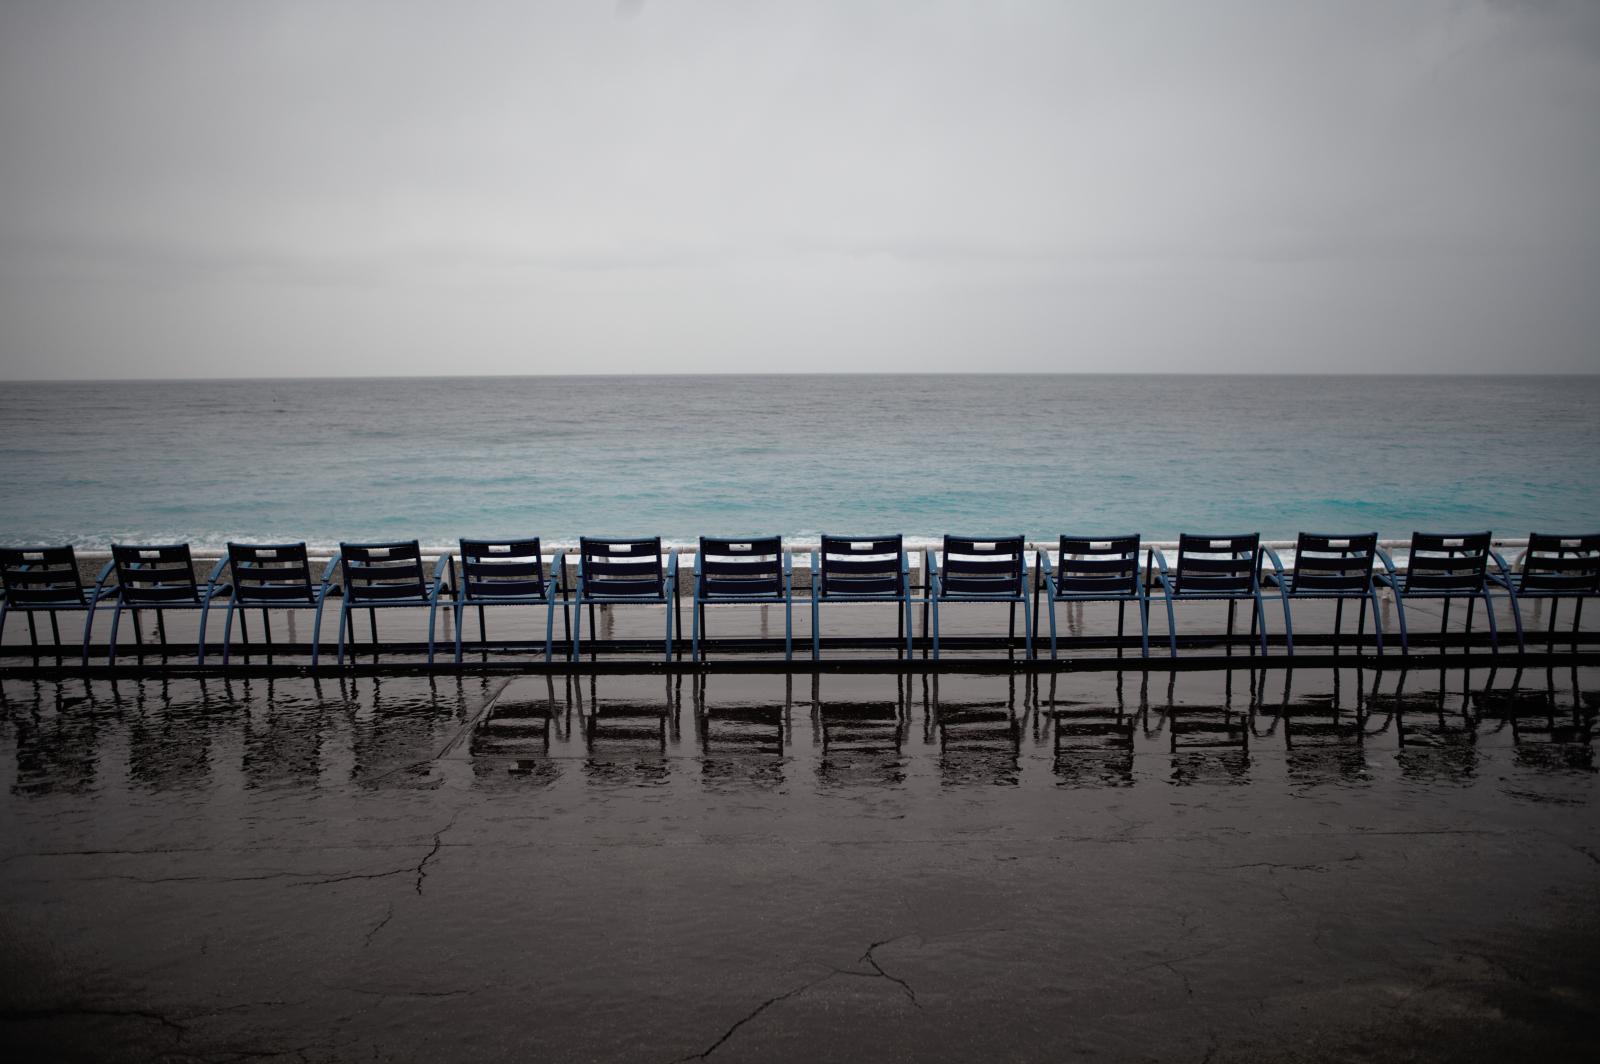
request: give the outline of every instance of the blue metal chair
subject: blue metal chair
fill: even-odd
[[[82,638],[82,664],[87,667],[90,633],[95,607],[102,600],[116,593],[115,588],[104,587],[114,563],[107,563],[91,593],[84,590],[73,545],[24,548],[0,548],[0,634],[2,638],[7,615],[13,611],[23,613],[27,620],[30,642],[36,651],[39,647],[34,613],[48,612],[58,662],[62,648],[57,611],[83,611],[86,615]]]
[[[134,545],[112,544],[112,555],[118,583],[109,642],[108,665],[115,663],[120,619],[125,608],[131,611],[134,622],[139,661],[143,662],[144,646],[140,610],[155,611],[162,656],[168,651],[163,612],[170,609],[199,609],[200,615],[197,664],[204,664],[206,650],[204,636],[209,609],[216,595],[230,593],[231,587],[217,583],[228,560],[220,559],[209,575],[203,592],[195,578],[190,547],[186,544]]]
[[[706,606],[713,604],[738,604],[782,603],[785,608],[785,661],[792,660],[792,555],[783,548],[781,537],[775,536],[743,539],[701,536],[693,570],[692,658],[696,661],[704,660],[701,644],[705,636]]]
[[[1498,633],[1488,581],[1488,565],[1492,534],[1487,532],[1458,534],[1413,533],[1406,569],[1402,575],[1388,553],[1380,548],[1377,553],[1386,570],[1376,575],[1377,583],[1393,590],[1402,643],[1402,652],[1410,652],[1405,602],[1414,599],[1440,599],[1444,603],[1440,632],[1442,654],[1452,601],[1467,599],[1468,610],[1465,632],[1470,638],[1475,604],[1480,598],[1484,601],[1490,629],[1492,650],[1498,651]]]
[[[1148,592],[1139,579],[1140,536],[1136,534],[1110,537],[1060,536],[1057,566],[1052,568],[1048,553],[1040,551],[1037,557],[1034,609],[1036,613],[1041,600],[1049,605],[1050,657],[1056,660],[1058,647],[1055,608],[1057,603],[1118,602],[1117,655],[1121,657],[1126,605],[1131,601],[1138,605],[1141,628],[1141,655],[1147,659],[1149,655]]]
[[[932,607],[931,643],[934,661],[940,658],[940,604],[960,602],[1009,603],[1009,639],[1015,639],[1016,605],[1022,604],[1025,632],[1025,657],[1033,658],[1033,625],[1028,594],[1028,568],[1024,538],[1020,535],[1005,537],[963,537],[946,534],[942,552],[925,551],[929,597]],[[940,570],[941,552],[944,566]]]
[[[354,643],[353,609],[367,608],[373,647],[378,645],[376,611],[381,608],[428,608],[428,630],[427,657],[430,664],[434,661],[436,616],[446,573],[450,572],[454,584],[453,559],[447,554],[437,560],[431,588],[426,580],[418,540],[398,542],[367,544],[340,543],[338,559],[343,587],[338,648],[338,664],[344,664],[346,639]]]
[[[909,561],[901,535],[860,537],[822,535],[819,551],[812,553],[811,578],[812,648],[814,661],[820,658],[820,606],[832,603],[900,603],[903,608],[899,611],[897,639],[904,642],[896,651],[908,658],[912,655],[912,605]]]
[[[547,613],[544,660],[552,661],[554,612],[558,601],[563,605],[564,638],[571,639],[571,618],[564,587],[565,553],[559,551],[554,555],[548,576],[544,570],[540,538],[513,540],[460,540],[461,579],[455,601],[455,662],[462,662],[463,617],[466,608],[477,607],[480,646],[487,645],[485,607],[510,605],[545,606]]]
[[[1550,603],[1546,649],[1553,652],[1557,616],[1560,600],[1569,599],[1575,604],[1572,628],[1572,646],[1575,653],[1584,600],[1600,596],[1600,534],[1565,535],[1532,533],[1516,571],[1507,566],[1503,557],[1490,551],[1500,572],[1490,574],[1490,579],[1508,592],[1517,629],[1519,649],[1525,652],[1526,646],[1520,601],[1530,599],[1548,599]]]
[[[1226,653],[1232,654],[1236,607],[1238,601],[1252,601],[1251,635],[1254,640],[1259,624],[1259,641],[1262,654],[1267,654],[1266,620],[1260,589],[1261,554],[1258,533],[1221,536],[1181,534],[1176,573],[1170,572],[1162,549],[1151,548],[1150,553],[1166,606],[1171,656],[1177,657],[1177,640],[1174,611],[1174,601],[1228,601],[1228,617]],[[1147,589],[1149,584],[1149,568],[1147,564]]]
[[[319,660],[321,623],[325,601],[331,589],[338,559],[329,559],[319,583],[313,584],[307,548],[304,542],[281,544],[249,544],[228,542],[227,559],[232,590],[229,595],[224,627],[222,665],[228,665],[231,658],[233,620],[237,610],[247,662],[250,642],[246,610],[259,608],[269,663],[273,654],[269,611],[281,609],[313,609],[314,613],[311,637],[311,665],[316,666]],[[201,642],[205,642],[205,629],[202,621]]]
[[[1383,648],[1381,615],[1374,576],[1378,536],[1376,532],[1342,535],[1301,532],[1297,538],[1293,570],[1287,573],[1276,551],[1264,547],[1265,557],[1272,562],[1273,570],[1262,574],[1262,587],[1279,591],[1286,628],[1287,653],[1294,654],[1294,644],[1291,599],[1322,599],[1336,601],[1334,632],[1337,638],[1342,632],[1342,617],[1345,601],[1359,601],[1357,640],[1358,650],[1363,636],[1368,604],[1372,606],[1373,621],[1377,650],[1381,655]]]
[[[590,606],[591,629],[595,627],[594,605],[659,604],[666,606],[664,661],[672,660],[675,615],[680,608],[677,589],[679,558],[676,548],[664,554],[659,537],[628,539],[581,537],[580,542],[576,597],[577,616],[574,621],[571,660],[579,660],[583,607]]]

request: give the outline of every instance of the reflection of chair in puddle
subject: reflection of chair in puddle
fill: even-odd
[[[933,675],[929,717],[939,740],[941,781],[944,786],[979,784],[1016,785],[1020,779],[1020,748],[1022,721],[1016,713],[1016,675],[1006,677],[1007,698],[994,700],[941,699],[939,676]]]
[[[1375,735],[1394,727],[1398,748],[1396,759],[1403,777],[1421,781],[1465,783],[1475,776],[1478,760],[1476,724],[1468,709],[1467,674],[1462,672],[1463,691],[1453,693],[1448,689],[1446,672],[1440,670],[1437,690],[1406,692],[1409,670],[1400,671],[1394,691],[1386,694],[1376,688],[1367,703],[1366,735]]]
[[[240,686],[237,703],[245,710],[244,735],[241,765],[247,788],[282,786],[315,786],[319,779],[325,728],[329,719],[316,700],[280,696],[275,681],[268,679],[263,687],[245,679]],[[224,684],[230,701],[234,700],[234,686],[230,680]]]
[[[1334,669],[1331,692],[1296,696],[1292,693],[1294,671],[1285,671],[1282,701],[1269,729],[1251,728],[1255,738],[1263,738],[1281,728],[1286,754],[1286,770],[1291,781],[1300,784],[1313,784],[1370,781],[1365,752],[1366,727],[1363,708],[1365,683],[1362,669],[1355,670],[1354,707],[1345,707],[1342,670]]]
[[[370,678],[345,680],[341,676],[338,687],[352,716],[352,782],[369,787],[392,788],[438,785],[431,769],[432,761],[449,732],[459,700],[440,697],[436,679],[412,680]]]
[[[1124,702],[1122,676],[1119,672],[1114,705],[1105,701],[1079,702],[1058,700],[1058,675],[1051,675],[1043,711],[1053,726],[1053,770],[1062,785],[1131,786],[1134,781],[1134,738],[1137,716],[1147,708],[1148,674],[1141,674],[1139,711],[1129,712]]]
[[[584,770],[591,782],[603,784],[656,783],[665,782],[671,765],[666,756],[669,727],[675,715],[670,681],[660,701],[622,700],[601,700],[597,694],[595,678],[591,677],[591,686],[586,709],[581,681],[574,682],[587,753]]]
[[[784,780],[783,770],[786,736],[792,705],[792,677],[784,677],[784,701],[753,704],[747,700],[734,703],[714,703],[706,696],[709,678],[703,674],[695,677],[693,692],[696,735],[702,750],[702,780],[708,784],[742,784],[762,787],[779,786]]]
[[[554,676],[546,675],[543,696],[498,697],[472,731],[468,748],[475,780],[481,783],[511,781],[534,786],[548,786],[562,775],[560,763],[549,756],[552,734],[561,735],[564,702],[557,701]]]
[[[1232,674],[1230,670],[1225,680],[1225,701],[1220,705],[1175,705],[1170,701],[1158,716],[1155,727],[1146,726],[1147,736],[1154,737],[1164,726],[1168,732],[1172,766],[1171,781],[1178,784],[1212,783],[1247,784],[1250,765],[1249,747],[1251,735],[1250,711],[1236,709],[1232,704]],[[1250,683],[1252,700],[1255,692],[1255,676],[1252,670]]]
[[[827,784],[849,785],[898,784],[905,778],[902,750],[906,735],[909,681],[896,676],[897,698],[894,702],[856,700],[824,703],[820,698],[820,679],[813,676],[813,737],[822,748],[817,768],[818,778]]]
[[[137,785],[156,791],[202,788],[210,784],[212,731],[221,720],[210,703],[204,680],[198,683],[199,700],[173,701],[168,682],[151,685],[139,680],[134,686],[134,712],[128,716],[128,769],[130,779]],[[121,684],[113,684],[113,695],[118,704],[123,701]]]
[[[1519,669],[1510,688],[1497,690],[1487,688],[1473,693],[1471,697],[1475,713],[1480,722],[1496,722],[1490,734],[1509,728],[1515,748],[1518,763],[1527,767],[1556,770],[1593,768],[1594,760],[1592,745],[1594,713],[1577,694],[1578,676],[1573,669],[1574,699],[1570,707],[1563,707],[1555,687],[1553,673],[1548,674],[1546,690],[1516,687],[1522,673]]]
[[[15,746],[16,772],[11,793],[20,795],[73,794],[91,791],[96,784],[98,752],[98,722],[88,697],[63,695],[63,684],[40,685],[36,683],[27,698],[0,690],[0,703],[12,725]]]

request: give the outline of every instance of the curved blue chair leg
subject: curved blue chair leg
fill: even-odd
[[[676,601],[665,604],[666,620],[666,633],[665,638],[664,661],[671,662],[673,657],[673,624]]]
[[[1526,652],[1523,623],[1520,612],[1520,607],[1516,590],[1507,587],[1507,594],[1512,610],[1518,641],[1519,652]],[[1552,624],[1554,610],[1560,600],[1552,598],[1551,602],[1552,608]]]
[[[311,663],[314,668],[319,660],[321,625],[325,596],[319,594],[314,611],[312,639],[312,648]]]
[[[1174,607],[1171,595],[1169,591],[1163,595],[1169,622],[1169,640],[1171,657],[1176,658],[1177,654],[1177,648]]]
[[[1403,602],[1403,595],[1397,590],[1393,591],[1402,642],[1402,655],[1409,655],[1408,627]]]
[[[1491,637],[1491,652],[1499,654],[1498,628],[1494,610],[1494,604],[1486,582],[1482,592],[1485,603],[1487,619]]]
[[[1258,589],[1254,596],[1256,613],[1259,620],[1259,637],[1261,652],[1264,657],[1268,656],[1267,624],[1263,599]]]
[[[1138,601],[1140,611],[1141,633],[1141,650],[1142,658],[1149,659],[1149,634],[1148,611],[1148,600],[1142,595]]]
[[[231,632],[236,604],[235,598],[230,596],[227,610],[225,614],[224,633],[224,641],[222,661],[224,667],[229,665],[231,658]]]
[[[814,586],[811,605],[812,649],[812,660],[817,661],[820,657],[820,604]],[[813,581],[817,577],[813,575]]]
[[[338,665],[344,666],[346,637],[349,627],[348,623],[349,613],[349,598],[348,594],[342,597],[339,624],[339,632],[337,661]]]
[[[574,621],[570,660],[577,661],[581,654],[581,634],[584,611],[584,601],[580,590],[574,601]]]
[[[914,634],[912,625],[913,619],[913,606],[910,592],[908,588],[904,600],[905,648],[906,657],[908,661],[913,655]]]
[[[1368,586],[1368,598],[1370,599],[1377,653],[1381,656],[1384,650],[1380,605],[1375,587]]]
[[[109,639],[109,646],[107,664],[109,666],[114,664],[117,646],[117,638],[121,614],[124,604],[120,595],[115,609]]]
[[[1280,583],[1279,588],[1286,633],[1286,653],[1292,657],[1294,651],[1291,607],[1286,587]]]
[[[1054,591],[1049,591],[1046,596],[1050,635],[1050,656],[1052,661],[1057,660],[1058,647],[1056,610],[1057,600]]]
[[[93,622],[98,603],[98,598],[93,598],[89,603],[86,614],[83,632],[82,651],[82,665],[87,668],[89,661],[89,651]]]
[[[465,601],[457,600],[453,605],[454,631],[454,660],[457,665],[462,664],[463,656],[462,625],[465,606]]]
[[[697,663],[702,660],[700,642],[702,601],[700,596],[697,592],[693,599],[691,615],[692,634],[691,639],[691,658]]]
[[[204,666],[206,647],[206,637],[210,604],[211,599],[207,598],[202,604],[200,614],[197,653],[197,667]],[[232,601],[232,595],[228,601]]]
[[[547,628],[544,659],[546,664],[550,663],[553,652],[553,626],[556,597],[552,587],[548,596],[547,619]]]
[[[1027,602],[1025,594],[1022,601],[1023,607],[1025,634],[1025,655],[1027,659],[1032,660],[1034,656],[1034,647],[1031,611],[1031,604]]]
[[[428,639],[427,660],[429,665],[434,664],[435,652],[436,618],[438,602],[436,594],[430,603],[428,621]]]
[[[6,620],[8,615],[6,603],[0,599],[0,643],[3,643],[3,634]]]

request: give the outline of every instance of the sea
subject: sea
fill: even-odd
[[[1408,536],[1414,530],[1492,530],[1498,537],[1600,531],[1600,376],[743,375],[421,378],[0,383],[0,543],[72,543],[89,550],[120,542],[310,542],[413,540],[441,548],[464,536],[541,536],[548,546],[574,544],[580,535],[655,535],[684,546],[703,534],[782,534],[792,539],[899,532],[920,543],[947,534],[1143,534],[1148,540],[1250,531],[1285,540],[1302,530]]]

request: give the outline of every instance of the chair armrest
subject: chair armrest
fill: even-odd
[[[1498,575],[1493,572],[1487,572],[1488,578],[1498,583],[1509,591],[1514,589],[1511,578],[1512,570],[1500,553],[1491,549],[1488,554],[1500,571]]]
[[[115,568],[115,561],[111,560],[106,563],[99,573],[95,583],[92,601],[97,601],[102,597],[105,585]]]
[[[203,601],[209,601],[215,594],[218,589],[217,583],[228,564],[228,559],[226,556],[218,560],[210,572],[207,578]],[[224,587],[227,591],[232,589]]]
[[[457,583],[455,572],[454,557],[452,553],[447,553],[440,556],[436,563],[431,598],[436,602],[441,594],[444,577],[447,571],[450,576],[450,587],[453,595],[456,591]]]
[[[1375,550],[1386,571],[1385,574],[1375,574],[1378,581],[1392,588],[1397,588],[1398,580],[1398,569],[1386,550],[1380,547]]]
[[[1271,575],[1277,586],[1283,587],[1286,575],[1284,566],[1276,550],[1270,547],[1261,547],[1261,549],[1266,559],[1270,560],[1274,571]]]
[[[1174,592],[1170,578],[1170,571],[1162,549],[1151,547],[1147,556],[1147,568],[1146,589],[1151,587],[1149,579],[1150,571],[1149,562],[1153,560],[1155,567],[1155,575],[1167,595],[1171,596]]]

